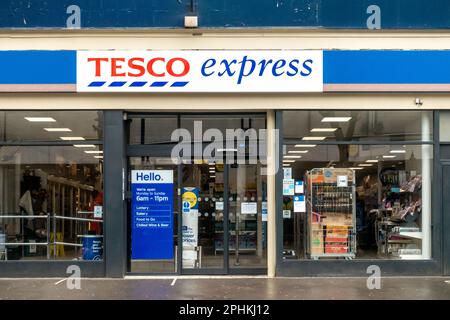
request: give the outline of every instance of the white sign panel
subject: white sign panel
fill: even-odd
[[[242,202],[241,205],[241,214],[256,214],[257,212],[257,203],[255,202]]]
[[[103,214],[102,206],[94,206],[94,218],[102,218],[102,212]]]
[[[283,218],[291,218],[291,210],[283,210]]]
[[[283,175],[284,179],[291,179],[292,177],[292,168],[283,168]]]
[[[294,179],[283,179],[283,195],[290,196],[288,195],[293,195],[295,194],[295,190]]]
[[[219,51],[202,50],[198,51],[77,51],[77,92],[84,92],[323,92],[323,52],[318,50],[277,50]]]
[[[337,187],[348,187],[348,177],[344,175],[338,175],[337,178]]]
[[[302,213],[306,212],[306,205],[305,196],[303,195],[299,196],[295,196],[294,199],[294,212],[297,213]]]
[[[300,194],[304,193],[304,186],[303,181],[299,180],[298,180],[296,181],[295,182],[295,193],[300,193]]]
[[[268,202],[264,201],[262,203],[262,221],[268,221],[268,212],[267,203]]]

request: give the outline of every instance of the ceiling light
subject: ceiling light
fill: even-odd
[[[327,137],[319,136],[312,136],[308,137],[303,137],[302,140],[311,141],[317,140],[318,141],[327,139],[325,138]]]
[[[291,150],[287,152],[290,153],[299,153],[303,154],[308,153],[308,150]]]
[[[295,147],[304,148],[312,147],[316,147],[318,145],[312,144],[299,144],[295,145]]]
[[[72,130],[68,128],[44,128],[45,131],[52,132],[71,132]]]
[[[84,153],[91,154],[102,154],[103,152],[104,151],[96,150],[88,150],[83,152],[86,152]]]
[[[230,148],[226,149],[228,148],[222,149],[224,148],[219,148],[218,147],[217,152],[237,152],[238,150],[234,148]]]
[[[92,144],[74,144],[73,146],[77,148],[96,148],[96,146]]]
[[[396,158],[396,156],[394,155],[383,155],[383,158]]]
[[[81,140],[85,140],[85,138],[81,137],[60,137],[61,140],[68,141]]]
[[[369,163],[376,163],[379,161],[375,159],[371,160],[367,160],[364,162]]]
[[[374,165],[371,164],[358,164],[359,167],[370,167]]]
[[[337,128],[314,128],[310,130],[312,131],[310,132],[333,132],[337,130]]]
[[[390,153],[400,153],[398,154],[402,153],[406,153],[406,150],[391,150]]]
[[[293,163],[296,161],[294,160],[283,160],[284,163]]]
[[[352,167],[350,169],[357,170],[361,170],[364,168],[360,167]]]
[[[320,121],[323,122],[347,122],[353,118],[349,117],[325,117]]]
[[[291,167],[291,164],[283,164],[283,167]]]
[[[94,156],[94,158],[99,159],[103,159],[103,156]]]
[[[291,155],[288,155],[284,156],[284,158],[289,159],[299,159],[302,157],[300,156]]]
[[[26,117],[23,119],[25,119],[30,122],[56,122],[56,120],[54,118],[50,117]]]
[[[210,178],[216,178],[216,176],[215,175],[211,175]]]

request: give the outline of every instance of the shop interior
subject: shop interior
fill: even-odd
[[[101,131],[101,118],[97,112],[52,112],[35,111],[31,112],[0,112],[0,133],[3,140],[10,142],[0,147],[0,260],[62,260],[87,259],[83,252],[84,238],[102,236],[101,211],[103,204],[103,153],[101,145],[88,144],[86,140],[97,140]],[[13,146],[14,141],[21,142]],[[97,214],[93,213],[96,206]]]
[[[284,259],[403,259],[426,259],[429,253],[427,248],[430,240],[429,226],[431,219],[431,186],[432,144],[414,144],[405,141],[431,140],[430,118],[419,114],[405,115],[401,113],[384,113],[356,112],[317,112],[303,113],[303,119],[308,124],[300,129],[285,128],[285,141],[291,142],[283,147],[283,253]],[[299,119],[299,115],[292,114],[292,118],[286,118],[284,125]],[[365,143],[373,140],[380,140],[376,143]],[[360,143],[351,144],[352,140]],[[409,124],[403,128],[402,123]]]

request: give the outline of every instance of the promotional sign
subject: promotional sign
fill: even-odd
[[[348,187],[348,177],[345,175],[338,175],[337,178],[337,187]]]
[[[322,92],[323,88],[322,51],[317,50],[275,51],[254,50],[250,51],[217,51],[204,50],[200,51],[77,51],[77,92],[84,92]]]
[[[262,203],[262,221],[265,222],[268,220],[268,212],[267,203],[268,202],[264,201]]]
[[[257,202],[242,202],[241,205],[241,214],[257,214]]]
[[[183,256],[183,268],[194,268],[197,260],[197,253],[195,249],[198,245],[198,207],[199,189],[194,187],[184,187],[182,190],[182,234]]]
[[[292,168],[283,168],[283,175],[284,179],[291,179],[292,177]]]
[[[283,195],[290,196],[295,194],[295,188],[294,179],[283,179]]]
[[[132,198],[131,202],[132,210],[132,259],[173,259],[174,252],[173,239],[173,170],[131,170],[132,179],[131,184]]]
[[[283,210],[283,218],[291,218],[291,210]]]
[[[299,196],[295,196],[294,199],[294,212],[297,213],[302,213],[306,212],[306,203],[304,194]]]
[[[295,182],[295,193],[300,193],[300,194],[304,193],[304,186],[303,181],[299,180],[298,180],[296,181]]]

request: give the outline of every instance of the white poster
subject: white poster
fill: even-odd
[[[295,196],[294,199],[294,212],[297,213],[302,213],[306,212],[306,203],[304,194],[299,196]]]
[[[94,218],[102,218],[102,206],[94,206]]]
[[[283,210],[283,218],[291,218],[291,210]]]
[[[196,268],[197,259],[198,233],[198,202],[199,192],[198,188],[192,187],[185,187],[182,191],[182,234],[183,256],[183,268]]]
[[[292,168],[283,168],[283,178],[286,179],[291,179],[292,177]]]
[[[268,202],[264,201],[262,203],[262,219],[263,223],[264,221],[268,221],[267,207],[267,203]]]
[[[338,175],[337,178],[337,187],[348,187],[348,177],[345,175]]]
[[[295,188],[294,179],[283,179],[283,195],[289,196],[295,194]]]
[[[204,50],[162,51],[155,50],[129,51],[123,50],[85,51],[77,51],[77,92],[323,92],[323,52],[319,50]]]
[[[220,210],[220,211],[224,210],[224,202],[222,201],[217,201],[215,204],[215,208],[216,210]]]
[[[257,202],[242,202],[241,205],[241,214],[256,214],[257,212]]]
[[[304,186],[303,182],[304,181],[298,180],[296,181],[295,182],[295,193],[298,194],[303,194],[304,192]]]

